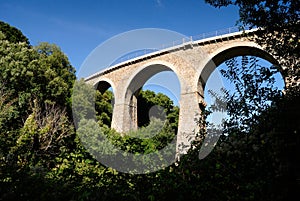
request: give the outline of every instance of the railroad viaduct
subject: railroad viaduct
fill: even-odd
[[[240,31],[197,40],[190,38],[183,39],[182,43],[177,45],[131,59],[110,67],[102,71],[85,78],[85,82],[95,86],[99,90],[103,92],[110,87],[113,89],[115,102],[114,103],[112,121],[111,127],[119,132],[123,133],[133,129],[137,129],[137,93],[149,78],[158,73],[164,71],[173,71],[177,76],[180,83],[181,90],[179,103],[180,107],[177,140],[177,153],[185,153],[191,141],[194,137],[198,127],[195,120],[199,117],[201,110],[205,105],[204,98],[204,87],[210,75],[216,67],[225,61],[233,57],[246,55],[257,56],[274,64],[278,64],[273,56],[256,43],[249,39],[251,36],[255,35],[255,30],[249,30],[247,31]]]

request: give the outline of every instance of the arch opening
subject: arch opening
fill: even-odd
[[[271,104],[267,93],[281,93],[285,87],[285,83],[282,73],[281,75],[282,69],[278,66],[278,62],[268,53],[256,47],[236,47],[227,49],[215,55],[209,63],[204,68],[198,82],[198,88],[203,91],[205,101],[207,104],[207,108],[209,108],[214,112],[209,116],[208,121],[214,125],[221,125],[223,120],[229,118],[228,110],[233,110],[228,106],[233,104],[229,98],[237,97],[238,95],[250,105],[250,101],[256,99],[256,105],[259,99],[261,106],[256,106],[252,105],[253,110],[251,115],[259,115],[263,107],[266,107]],[[249,90],[252,90],[253,97],[249,97]],[[267,78],[268,75],[271,78]]]
[[[114,96],[114,91],[112,85],[107,81],[103,81],[103,80],[98,82],[95,86],[96,90],[95,99],[95,103],[96,117],[97,121],[100,126],[106,126],[111,127],[113,115],[114,101],[115,103]]]
[[[216,145],[221,135],[229,135],[232,133],[237,133],[237,129],[242,133],[248,133],[257,121],[262,112],[266,110],[271,103],[272,97],[280,94],[285,85],[281,70],[274,58],[266,52],[258,48],[252,47],[235,47],[224,50],[218,53],[207,63],[199,77],[198,84],[199,90],[203,91],[205,101],[207,105],[206,107],[211,113],[207,118],[208,123],[206,129],[207,133],[203,143],[208,146],[200,149],[199,158],[203,158],[209,154]],[[276,88],[274,91],[272,87]]]
[[[214,70],[217,68],[226,61],[230,59],[245,56],[251,56],[256,57],[271,64],[275,67],[276,67],[279,72],[282,72],[283,69],[281,68],[275,58],[271,55],[265,51],[259,48],[251,46],[236,46],[238,47],[233,47],[223,50],[220,52],[216,51],[216,53],[212,58],[205,66],[201,72],[201,75],[199,76],[198,85],[198,90],[204,92],[204,89],[208,79]]]
[[[163,122],[163,125],[168,125],[173,131],[177,135],[178,124],[179,110],[179,103],[178,99],[180,92],[180,82],[175,72],[169,67],[165,65],[159,64],[152,64],[142,68],[142,69],[138,71],[132,79],[126,92],[125,97],[126,102],[129,104],[130,111],[129,111],[132,124],[130,130],[136,130],[145,127],[150,126],[153,118]]]
[[[257,92],[253,92],[253,99],[257,97],[264,98],[264,94],[259,90],[264,88],[266,94],[271,92],[269,91],[278,91],[279,93],[283,91],[285,87],[284,80],[282,74],[275,69],[273,64],[263,59],[255,57],[247,56],[239,57],[234,57],[222,63],[212,72],[204,86],[204,94],[205,100],[207,104],[207,108],[215,107],[217,97],[218,99],[223,97],[225,102],[225,96],[230,97],[238,94],[241,96],[243,95],[241,94],[250,93],[245,90],[250,90],[250,86],[246,82],[253,80],[253,85],[260,85],[260,87],[252,86]],[[244,71],[245,75],[241,75],[242,71],[230,72],[230,68],[226,65],[233,65],[232,62],[233,61],[242,68],[243,68],[242,64],[245,57],[249,59],[256,59],[256,71],[251,72],[250,68],[248,73]],[[259,79],[260,73],[262,77],[269,73],[273,75],[270,75],[271,78],[265,81]],[[268,105],[272,102],[265,97],[265,100]],[[236,76],[236,79],[240,79],[240,81],[233,80],[233,76]],[[238,90],[237,86],[242,84],[247,86],[241,86]],[[221,103],[224,107],[226,106],[226,103]],[[226,108],[218,108],[223,111]],[[253,77],[251,79],[251,73],[253,73],[252,75]],[[228,76],[226,79],[224,75]],[[243,87],[245,91],[241,90]],[[236,73],[238,75],[233,75]],[[248,78],[245,77],[248,76]]]

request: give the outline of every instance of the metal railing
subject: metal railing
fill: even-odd
[[[172,43],[166,44],[162,44],[160,47],[152,49],[145,49],[132,52],[121,57],[114,61],[110,66],[113,66],[120,63],[139,57],[152,53],[177,46],[182,45],[186,43],[190,43],[190,42],[202,40],[223,35],[235,33],[242,31],[250,30],[249,27],[242,27],[234,26],[236,27],[232,27],[215,31],[210,32],[201,34],[195,36],[185,37],[180,40],[174,41]]]

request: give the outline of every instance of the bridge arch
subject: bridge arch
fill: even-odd
[[[277,67],[278,71],[282,74],[282,70],[283,70],[274,56],[255,43],[250,41],[240,41],[227,44],[213,50],[209,55],[206,61],[202,63],[203,67],[200,72],[198,79],[198,90],[202,93],[204,99],[204,91],[208,80],[215,69],[228,60],[234,58],[244,56],[252,56],[257,57],[264,60]],[[223,131],[221,130],[216,130],[208,134],[203,144],[209,144],[211,145],[200,149],[199,157],[203,157],[207,156],[213,148],[217,142]],[[209,123],[216,127],[222,125],[222,118],[226,118],[227,111],[217,111],[211,114],[209,119]],[[210,84],[213,83],[214,86],[210,85],[209,90],[210,89],[217,89],[216,91],[212,91],[218,93],[219,87],[224,87],[221,77],[216,76],[219,78],[214,77],[213,82],[210,79]],[[283,79],[285,85],[285,79]]]
[[[180,109],[178,130],[177,137],[177,151],[185,154],[186,148],[180,148],[180,143],[185,147],[190,147],[190,139],[195,137],[195,130],[198,126],[196,121],[201,113],[201,109],[205,106],[204,99],[204,91],[205,85],[213,70],[228,59],[240,56],[250,55],[259,57],[277,66],[279,66],[274,56],[269,53],[253,41],[250,41],[248,37],[242,32],[237,32],[198,40],[185,42],[182,44],[129,60],[116,65],[102,72],[97,73],[86,78],[86,82],[91,83],[107,81],[113,88],[115,97],[115,101],[113,115],[112,127],[121,133],[129,131],[135,123],[131,119],[130,115],[134,115],[133,111],[134,107],[134,93],[142,87],[149,78],[157,73],[164,71],[173,71],[176,75],[180,84]],[[107,78],[111,80],[97,80],[100,78]],[[255,34],[255,30],[250,32]]]
[[[123,93],[122,98],[124,98],[127,103],[134,93],[135,92],[141,88],[151,77],[161,72],[166,71],[171,71],[175,73],[179,81],[181,88],[182,86],[182,77],[178,71],[176,66],[169,62],[161,60],[157,60],[155,61],[149,62],[136,69],[128,80],[127,84],[125,85],[125,89]]]
[[[115,100],[116,91],[115,93],[115,87],[113,83],[110,79],[106,78],[102,78],[98,80],[93,84],[95,90],[99,91],[102,94],[104,94],[107,90],[111,88],[113,96],[110,104],[112,105],[112,109],[114,108]],[[114,114],[113,110],[110,119],[111,121],[109,126],[112,126],[112,122]],[[106,120],[101,123],[108,124],[109,122],[109,120],[107,118],[103,118]],[[96,110],[98,113],[97,109]],[[100,115],[101,117],[101,114]]]
[[[114,84],[110,79],[106,78],[102,78],[98,80],[93,84],[93,85],[96,90],[98,90],[102,93],[103,93],[108,89],[111,87],[113,92],[115,92],[116,88]]]
[[[200,73],[198,82],[198,90],[202,91],[203,93],[205,86],[205,85],[212,72],[220,65],[229,59],[240,56],[255,56],[265,60],[271,63],[276,66],[278,66],[280,72],[282,71],[277,60],[271,54],[266,51],[260,46],[253,42],[249,41],[242,41],[244,42],[230,43],[219,48],[213,51],[209,56],[208,60],[204,62],[204,66]]]
[[[127,114],[129,113],[129,120],[131,124],[130,128],[125,130],[137,129],[138,127],[137,104],[137,97],[140,91],[140,90],[149,79],[155,75],[159,73],[167,71],[171,71],[174,72],[179,82],[181,88],[181,83],[182,83],[180,74],[179,73],[176,66],[166,61],[158,60],[154,60],[156,61],[149,62],[137,68],[132,74],[129,78],[125,86],[124,91],[122,96],[121,96],[125,102],[125,105],[129,105],[129,110]]]

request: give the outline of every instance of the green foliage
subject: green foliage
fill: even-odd
[[[159,107],[158,110],[161,109],[164,111],[160,111],[160,115],[158,114],[156,118],[160,117],[162,119],[167,118],[173,130],[177,133],[178,121],[179,111],[179,107],[175,106],[174,105],[172,100],[167,96],[161,93],[155,94],[155,92],[149,90],[145,90],[145,91],[141,90],[137,98],[138,104],[137,106],[138,110],[138,125],[139,127],[146,126],[149,124],[150,120],[149,112],[152,107],[154,106]],[[166,117],[163,116],[166,115]]]
[[[41,72],[37,75],[37,79],[36,83],[39,85],[35,87],[36,92],[44,92],[40,94],[41,98],[47,102],[55,102],[61,105],[65,105],[70,107],[70,103],[71,91],[75,77],[75,69],[73,68],[65,54],[60,50],[60,48],[55,45],[46,43],[41,43],[34,48],[38,53],[38,61],[39,69]]]
[[[240,21],[241,23],[246,24],[253,26],[260,27],[276,28],[281,27],[286,24],[294,25],[299,24],[299,9],[300,5],[299,1],[289,0],[258,0],[254,1],[240,0],[204,0],[208,3],[216,7],[222,7],[232,5],[239,7]],[[297,29],[294,26],[293,29]]]
[[[81,119],[94,119],[96,118],[95,105],[93,105],[95,98],[95,89],[90,85],[85,83],[83,79],[80,80],[76,81],[75,81],[73,89],[72,99],[73,119],[76,125],[78,124]]]
[[[36,52],[32,49],[28,48],[26,44],[22,43],[18,44],[11,43],[6,40],[0,40],[0,52],[2,56],[0,63],[1,82],[5,83],[6,89],[11,95],[12,99],[18,98],[16,106],[19,112],[21,117],[25,112],[25,108],[28,108],[28,103],[32,94],[31,93],[31,88],[33,79],[35,79],[33,73],[38,68],[36,60],[35,60],[37,56]]]
[[[33,104],[33,100],[37,98],[40,103],[46,102],[51,103],[56,103],[62,106],[66,106],[70,108],[70,102],[71,90],[75,76],[75,71],[64,54],[54,45],[43,43],[35,49],[30,48],[24,43],[11,43],[6,40],[0,40],[0,51],[1,57],[0,66],[1,82],[5,83],[6,89],[11,94],[11,98],[16,100],[14,104],[18,112],[15,116],[14,122],[14,126],[18,127],[24,122],[28,113],[28,109]],[[47,49],[48,54],[44,53]]]
[[[0,21],[0,34],[1,32],[4,36],[4,39],[8,40],[11,43],[20,43],[18,42],[24,43],[28,45],[29,45],[29,41],[28,38],[25,37],[21,31],[14,27],[13,27],[6,23],[2,21]]]
[[[282,71],[285,76],[286,80],[291,87],[296,86],[300,79],[299,60],[299,28],[300,18],[299,11],[300,5],[299,1],[289,0],[258,0],[254,1],[242,0],[206,0],[207,3],[219,8],[225,6],[234,5],[238,7],[240,16],[239,23],[244,26],[257,27],[260,29],[256,33],[257,36],[252,39],[262,46],[268,52],[275,58],[283,69]]]
[[[101,126],[105,125],[110,126],[111,124],[113,109],[113,93],[110,91],[108,90],[103,93],[103,94],[98,91],[96,91],[96,98],[95,107],[97,114],[97,119],[99,123]]]
[[[113,135],[107,137],[112,141],[112,143],[126,152],[135,153],[143,153],[147,154],[159,150],[163,148],[175,138],[175,134],[170,125],[158,119],[152,118],[148,126],[140,128],[136,131],[131,131],[122,137],[119,133],[113,133]]]
[[[221,73],[226,79],[230,81],[234,88],[233,92],[222,88],[223,95],[220,95],[215,92],[210,90],[209,93],[216,99],[216,103],[211,106],[211,111],[216,111],[223,110],[227,111],[229,118],[225,124],[230,130],[235,129],[242,131],[249,131],[253,125],[257,124],[258,118],[263,111],[267,110],[272,102],[280,97],[282,93],[275,85],[275,79],[274,75],[278,72],[278,68],[274,66],[268,67],[263,66],[257,61],[259,61],[257,57],[243,56],[239,58],[237,57],[226,61],[227,68],[221,69]]]
[[[291,93],[288,91],[284,97],[274,85],[274,74],[278,71],[274,68],[269,68],[259,65],[256,59],[249,57],[243,57],[240,65],[235,58],[226,62],[228,68],[222,70],[223,76],[233,83],[235,88],[234,93],[230,93],[230,91],[223,89],[224,95],[223,97],[212,91],[209,92],[217,99],[216,104],[211,107],[213,111],[220,111],[228,110],[228,118],[224,123],[225,128],[222,135],[212,153],[200,162],[196,160],[197,153],[202,145],[202,141],[194,143],[195,150],[190,150],[190,154],[183,157],[181,163],[183,170],[194,171],[193,174],[187,174],[192,179],[196,179],[200,186],[195,186],[196,189],[206,185],[206,190],[198,190],[206,193],[201,195],[201,199],[218,200],[267,200],[291,200],[296,194],[298,186],[297,179],[299,165],[295,161],[293,154],[299,152],[299,121],[299,106],[294,105],[299,101],[299,93]]]
[[[113,94],[109,91],[102,94],[80,80],[73,84],[75,78],[74,71],[67,58],[57,46],[44,43],[34,49],[24,43],[12,42],[2,33],[0,37],[0,155],[0,200],[209,200],[273,200],[292,200],[299,188],[299,167],[297,155],[300,146],[299,87],[286,88],[285,95],[278,96],[278,91],[272,88],[273,80],[272,75],[277,71],[257,65],[255,58],[243,57],[241,65],[233,59],[228,61],[229,68],[223,71],[223,75],[234,83],[238,90],[234,95],[225,91],[225,97],[216,96],[218,103],[213,109],[218,110],[227,107],[230,112],[230,120],[226,124],[226,135],[222,135],[213,152],[204,159],[199,161],[199,151],[206,133],[205,112],[199,122],[200,130],[198,136],[200,140],[194,142],[192,150],[173,165],[148,174],[127,174],[119,172],[98,162],[95,158],[100,150],[104,154],[99,157],[114,156],[116,149],[111,149],[113,145],[125,153],[137,156],[144,154],[143,163],[153,165],[148,154],[155,154],[166,146],[174,138],[178,120],[178,109],[166,96],[148,91],[141,91],[139,98],[142,109],[148,109],[139,113],[139,118],[148,118],[137,131],[133,131],[124,136],[108,128],[111,120]],[[155,105],[163,107],[167,116],[167,121],[149,118],[148,113],[150,108]],[[79,126],[76,134],[71,120],[70,105],[71,99],[73,104],[73,114],[75,123]],[[136,158],[130,162],[139,164]],[[95,105],[90,105],[95,101]]]
[[[286,87],[284,95],[278,98],[278,96],[272,97],[275,93],[269,90],[261,90],[256,94],[255,87],[248,83],[246,86],[254,91],[244,91],[244,94],[252,94],[254,98],[249,97],[247,102],[234,98],[234,102],[238,104],[231,106],[232,112],[231,119],[236,120],[241,116],[239,112],[243,111],[242,120],[240,120],[247,129],[246,133],[237,126],[235,122],[227,122],[227,129],[228,136],[222,136],[218,154],[212,154],[208,157],[213,157],[219,167],[223,167],[228,176],[232,173],[232,177],[224,177],[222,174],[222,180],[229,186],[229,182],[233,183],[232,189],[237,189],[235,195],[231,195],[226,200],[238,200],[242,197],[245,200],[293,200],[297,195],[299,187],[299,165],[296,161],[296,156],[299,151],[299,125],[300,115],[299,102],[299,80],[300,76],[299,63],[299,1],[288,0],[286,1],[278,1],[274,0],[268,1],[262,0],[258,1],[230,0],[226,1],[218,0],[207,0],[205,1],[216,7],[234,5],[239,8],[240,17],[239,24],[254,27],[260,28],[251,39],[260,45],[277,60],[280,67],[279,69],[284,76]],[[265,101],[261,106],[257,104],[247,109],[252,104],[265,98],[271,101],[271,105],[267,108]],[[263,71],[263,76],[258,75],[258,78],[269,80],[265,76],[270,72]],[[252,109],[259,109],[256,115],[249,115],[249,111],[256,111]],[[223,151],[228,153],[226,160],[221,158]],[[228,196],[231,191],[225,190],[224,196]],[[252,74],[250,81],[254,78],[254,84],[258,81]],[[247,73],[241,73],[244,77],[248,77]],[[226,75],[233,75],[233,72]],[[239,148],[238,152],[235,148]]]
[[[5,86],[1,83],[0,84],[0,120],[0,130],[4,129],[5,131],[6,123],[10,121],[10,120],[13,116],[14,112],[14,105],[13,107],[14,100],[10,98],[10,93],[5,90]]]
[[[73,125],[69,122],[70,114],[70,97],[72,85],[75,78],[74,69],[70,64],[66,56],[62,53],[58,47],[44,43],[34,49],[28,45],[28,40],[16,29],[2,23],[1,24],[0,55],[1,53],[0,66],[1,99],[0,108],[0,159],[1,163],[0,168],[0,199],[9,200],[31,200],[29,194],[37,195],[33,191],[40,192],[44,189],[53,187],[51,181],[47,181],[44,177],[51,168],[55,166],[54,159],[62,153],[63,147],[68,149],[74,145],[74,132]],[[36,186],[32,185],[37,182],[42,185]],[[45,54],[46,51],[40,51],[47,49],[48,53]],[[43,195],[40,197],[47,197]]]

